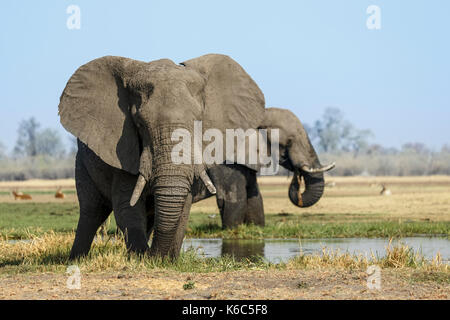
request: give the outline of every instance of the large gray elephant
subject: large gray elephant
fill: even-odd
[[[299,207],[308,207],[314,205],[322,196],[324,189],[324,178],[323,173],[333,168],[334,164],[322,166],[306,132],[300,120],[290,110],[278,108],[266,108],[264,118],[258,128],[268,130],[268,142],[270,146],[271,130],[278,129],[279,159],[279,164],[294,173],[290,185],[288,194],[292,203]],[[256,177],[256,171],[242,165],[235,164],[218,166],[209,172],[217,191],[217,202],[221,215],[222,227],[231,228],[243,223],[264,226],[265,222],[263,203]],[[300,189],[300,181],[303,177],[305,189],[302,193]],[[271,150],[268,145],[265,150]]]
[[[244,217],[244,222],[261,223],[260,218],[264,219],[262,200],[256,181],[256,173],[253,166],[216,164],[212,165],[196,161],[192,164],[174,164],[170,155],[176,143],[172,139],[172,132],[181,128],[192,134],[195,120],[202,120],[204,128],[215,128],[224,133],[226,129],[270,128],[278,122],[269,123],[265,110],[264,96],[254,81],[236,62],[227,56],[211,54],[187,61],[178,65],[167,59],[159,60],[148,63],[121,57],[105,57],[94,60],[80,67],[69,80],[61,96],[59,110],[62,125],[78,138],[78,151],[76,159],[76,185],[80,208],[80,216],[70,258],[73,259],[88,253],[97,230],[113,210],[119,228],[125,235],[126,244],[129,251],[165,256],[178,256],[192,203],[211,196],[217,191],[217,202],[224,218],[224,226],[233,226],[236,220],[235,216]],[[322,170],[316,156],[310,153],[311,148],[303,143],[298,155],[290,156],[281,165],[303,172]],[[295,194],[290,198],[298,205],[302,199],[310,199],[317,188],[310,187],[302,198]],[[295,151],[299,147],[289,142],[279,144],[283,154],[289,150]],[[152,231],[153,239],[151,249],[147,244]],[[305,206],[313,200],[303,200]],[[290,190],[298,190],[294,183]]]
[[[195,120],[202,120],[205,128],[216,128],[224,132],[228,128],[256,129],[263,120],[265,107],[264,96],[256,84],[240,65],[227,56],[211,54],[187,61],[179,65],[165,59],[147,63],[126,58],[109,56],[94,60],[80,67],[69,80],[60,98],[59,112],[62,125],[78,138],[78,151],[76,159],[76,185],[80,208],[80,216],[70,258],[75,258],[88,253],[94,234],[113,209],[118,226],[124,232],[128,250],[140,253],[148,252],[152,255],[175,256],[179,254],[194,193],[203,197],[210,196],[216,191],[206,171],[207,167],[204,163],[174,164],[170,155],[176,142],[172,141],[172,133],[181,127],[192,134]],[[148,238],[153,229],[152,247],[148,247]]]

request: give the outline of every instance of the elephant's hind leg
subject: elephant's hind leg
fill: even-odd
[[[223,229],[236,227],[244,222],[245,215],[247,211],[247,198],[245,169],[238,165],[222,165],[211,168],[209,172],[217,191],[216,197],[222,220],[222,227]]]
[[[249,172],[249,176],[247,178],[247,210],[245,218],[245,224],[253,224],[261,226],[265,226],[265,218],[264,213],[263,200],[257,183],[256,176],[256,172]]]
[[[88,254],[94,237],[99,227],[106,219],[112,211],[111,206],[107,200],[100,193],[81,162],[77,156],[76,167],[76,186],[80,209],[80,217],[79,219],[74,242],[70,255],[71,260]]]

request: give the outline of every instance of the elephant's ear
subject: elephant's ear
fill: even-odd
[[[238,63],[226,55],[212,54],[208,54],[182,63],[182,65],[194,69],[206,78],[206,85],[204,91],[204,102],[205,106],[203,121],[207,125],[203,127],[217,128],[224,132],[228,129],[243,128],[241,129],[257,128],[264,118],[265,100],[262,92],[254,81]]]
[[[145,63],[125,58],[106,56],[92,61],[80,67],[69,80],[60,98],[59,109],[60,120],[65,129],[77,137],[99,156],[103,161],[112,166],[134,174],[138,174],[139,162],[139,136],[131,116],[129,94],[124,85],[124,73],[133,69],[140,63]]]
[[[203,94],[204,109],[203,118],[203,129],[213,128],[217,128],[225,135],[227,129],[241,129],[245,130],[258,128],[264,119],[265,103],[264,95],[255,82],[238,63],[226,55],[212,54],[208,54],[182,63],[182,65],[195,70],[201,74],[205,79],[206,83]],[[259,169],[259,165],[253,164],[249,164],[249,149],[245,148],[246,158],[245,165],[249,168],[256,171]],[[225,144],[223,154],[226,155]],[[247,139],[246,146],[249,145]],[[227,158],[226,161],[232,161]]]

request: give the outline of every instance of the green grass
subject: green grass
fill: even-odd
[[[242,225],[232,230],[222,230],[219,215],[212,219],[206,214],[193,211],[191,214],[186,236],[192,238],[254,239],[273,238],[333,238],[356,237],[402,237],[420,234],[435,235],[445,235],[450,236],[450,221],[435,222],[431,221],[416,221],[410,220],[404,221],[384,219],[382,214],[287,214],[282,215],[272,214],[266,214],[266,226],[264,227]],[[33,235],[42,235],[50,231],[61,233],[73,232],[76,228],[79,215],[78,205],[70,203],[0,203],[0,236],[12,239],[25,239]],[[109,226],[108,233],[114,233],[117,228],[113,217]]]
[[[450,235],[450,222],[415,222],[401,223],[393,221],[384,221],[382,222],[365,222],[333,223],[282,223],[274,225],[267,225],[263,228],[255,226],[248,226],[242,225],[233,230],[222,230],[218,224],[191,225],[190,226],[186,235],[192,238],[213,238],[236,239],[253,239],[276,238],[339,238],[362,237],[374,238],[377,237],[401,237],[412,236],[421,234],[434,235]]]
[[[73,203],[22,203],[18,204],[14,203],[0,203],[0,236],[7,237],[10,239],[25,239],[32,235],[41,235],[51,231],[65,233],[74,231],[77,225],[79,216],[79,208],[77,204]],[[112,233],[116,228],[113,222],[109,228]]]
[[[186,282],[183,286],[183,289],[186,290],[190,290],[195,288],[195,282],[191,281]]]

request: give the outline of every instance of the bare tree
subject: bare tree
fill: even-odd
[[[328,107],[325,111],[321,120],[316,120],[313,131],[313,138],[318,140],[319,149],[324,152],[336,152],[339,148],[340,140],[348,134],[349,130],[349,124],[345,122],[343,118],[343,114],[340,110],[336,108]]]
[[[19,125],[18,132],[18,138],[14,150],[14,154],[20,156],[36,156],[37,154],[36,137],[37,139],[37,131],[40,125],[33,116],[29,120],[22,120]]]
[[[42,131],[38,132],[36,143],[37,154],[48,155],[54,157],[60,157],[64,156],[65,152],[64,147],[62,143],[59,135],[57,131],[52,129],[47,128]]]
[[[372,136],[373,138],[373,134],[370,130],[366,129],[365,130],[353,129],[351,135],[346,139],[344,148],[342,149],[347,150],[353,152],[356,157],[360,152],[367,151],[369,147],[369,143],[368,141]]]
[[[310,135],[310,137],[313,142],[317,142],[319,150],[323,152],[351,151],[357,154],[361,151],[367,149],[369,137],[374,136],[370,130],[360,130],[355,128],[349,121],[345,120],[343,112],[337,108],[331,107],[327,107],[324,113],[321,120],[317,120],[312,128],[307,125],[307,131]]]
[[[27,120],[22,120],[18,129],[18,137],[14,151],[15,156],[24,156],[33,157],[39,155],[47,155],[55,157],[63,156],[65,151],[59,135],[57,131],[47,128],[43,130],[39,130],[40,125],[34,117]]]

